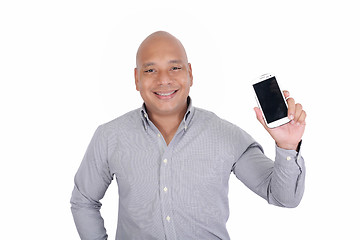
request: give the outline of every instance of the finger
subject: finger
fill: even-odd
[[[256,114],[256,116],[259,122],[266,128],[267,128],[264,118],[263,118],[261,110],[257,107],[255,107],[254,110]]]
[[[295,102],[293,98],[289,98],[287,99],[288,109],[288,118],[291,120],[293,120],[295,116]]]
[[[299,118],[302,113],[302,105],[300,103],[296,103],[298,104],[295,104],[295,111],[294,118],[294,122],[298,122]]]
[[[290,98],[290,94],[289,91],[285,90],[284,89],[283,93],[286,100],[289,96]]]
[[[305,111],[303,109],[302,112],[297,122],[298,125],[306,125],[306,119],[307,115]]]

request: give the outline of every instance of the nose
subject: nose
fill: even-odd
[[[161,85],[170,85],[170,84],[172,81],[170,76],[168,72],[166,71],[160,71],[158,75],[158,84]]]

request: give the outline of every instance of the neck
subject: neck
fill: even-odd
[[[168,146],[175,134],[179,126],[185,115],[187,108],[186,106],[183,110],[183,111],[173,114],[163,115],[150,112],[148,112],[149,116],[150,119],[159,130],[164,138]]]

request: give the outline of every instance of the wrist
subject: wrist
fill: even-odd
[[[298,151],[299,143],[295,144],[283,143],[277,143],[276,141],[276,145],[280,148],[287,150],[293,150]]]

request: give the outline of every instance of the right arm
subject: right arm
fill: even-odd
[[[102,125],[96,131],[90,143],[80,166],[75,176],[75,185],[72,193],[71,202],[71,209],[76,226],[81,239],[90,240],[103,240],[107,239],[106,230],[104,226],[104,221],[100,213],[101,204],[100,201],[103,197],[107,189],[111,182],[112,178],[107,162],[107,141],[102,130]]]

